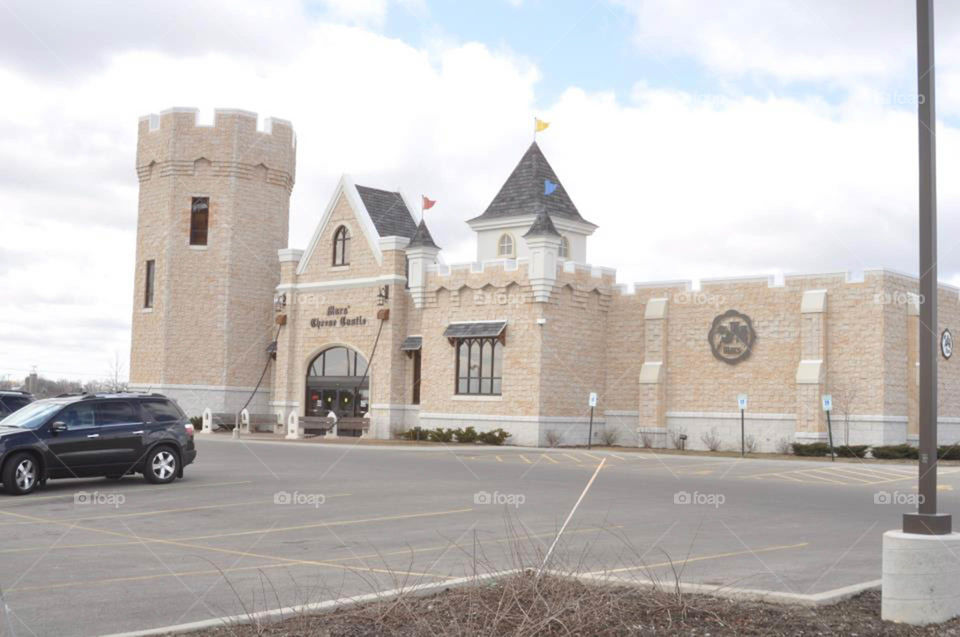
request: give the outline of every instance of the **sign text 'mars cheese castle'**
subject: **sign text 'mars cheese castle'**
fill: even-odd
[[[918,330],[935,330],[940,340],[941,442],[960,441],[960,361],[952,360],[952,332],[960,327],[960,294],[951,286],[939,286],[939,326],[918,325],[917,278],[879,268],[855,277],[840,273],[702,280],[697,290],[687,282],[617,284],[614,270],[586,263],[587,242],[598,227],[582,216],[536,142],[528,147],[491,201],[466,223],[476,235],[476,262],[448,266],[424,222],[415,223],[412,203],[401,193],[358,184],[345,175],[331,194],[311,237],[294,237],[305,250],[288,248],[289,201],[295,178],[295,142],[289,122],[268,119],[260,131],[255,113],[219,109],[213,126],[198,126],[195,109],[173,109],[140,120],[136,166],[140,184],[131,368],[133,387],[170,394],[190,413],[236,413],[245,405],[274,431],[297,437],[308,431],[387,438],[414,426],[507,430],[512,444],[541,445],[559,436],[562,444],[586,443],[590,392],[598,393],[594,432],[617,431],[619,445],[669,446],[683,433],[690,448],[704,447],[713,437],[740,448],[739,394],[749,395],[745,429],[757,451],[775,451],[790,443],[827,439],[821,395],[832,395],[834,435],[839,444],[889,444],[916,441]]]

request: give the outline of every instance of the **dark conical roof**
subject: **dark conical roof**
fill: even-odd
[[[585,222],[536,142],[533,142],[483,214],[471,220],[484,220],[534,214],[544,209],[549,216],[557,216],[576,221]],[[545,179],[557,184],[556,189],[549,195],[544,194]]]
[[[537,214],[537,216],[529,229],[523,236],[524,238],[534,236],[556,236],[560,237],[561,235],[556,229],[550,217],[542,208]]]
[[[439,249],[439,248],[434,241],[423,219],[421,221],[407,247],[417,247],[422,246],[431,247]]]

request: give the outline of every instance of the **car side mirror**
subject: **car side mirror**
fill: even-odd
[[[67,431],[67,424],[61,421],[57,421],[52,424],[51,431],[54,433],[58,433]]]

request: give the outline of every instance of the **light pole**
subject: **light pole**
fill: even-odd
[[[937,384],[937,304],[938,300],[937,269],[935,103],[934,28],[933,0],[917,0],[918,125],[919,139],[919,375],[919,501],[918,512],[903,514],[903,532],[927,535],[942,535],[951,533],[952,527],[951,515],[937,513],[937,419],[938,415]]]

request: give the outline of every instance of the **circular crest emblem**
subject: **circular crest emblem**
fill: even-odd
[[[952,355],[954,344],[952,335],[949,329],[944,329],[941,335],[940,342],[941,353],[945,359],[949,359]]]
[[[756,335],[749,317],[735,310],[730,310],[714,318],[708,337],[712,352],[717,359],[732,365],[748,358],[756,339]]]

